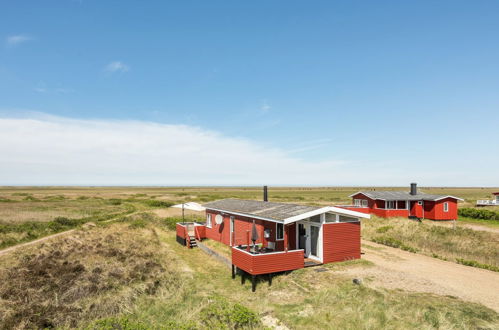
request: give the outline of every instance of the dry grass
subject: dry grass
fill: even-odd
[[[43,222],[50,221],[57,217],[65,217],[73,219],[77,219],[100,215],[115,212],[122,212],[125,208],[124,204],[116,205],[111,204],[109,200],[91,199],[85,200],[69,200],[47,201],[34,201],[0,202],[0,223],[7,224],[17,224],[30,221],[37,222]]]
[[[106,228],[96,227],[86,230],[81,230],[70,237],[43,244],[12,260],[3,260],[3,266],[0,272],[0,324],[3,329],[14,329],[56,327],[74,327],[83,322],[128,311],[138,296],[145,294],[153,295],[159,286],[168,283],[174,288],[179,275],[168,261],[174,260],[152,229],[132,228],[126,224],[117,224]]]
[[[362,233],[364,238],[369,240],[390,239],[398,240],[406,246],[426,255],[454,261],[459,258],[497,267],[499,266],[499,234],[495,232],[477,231],[457,225],[456,229],[449,227],[438,226],[429,221],[421,223],[402,218],[390,218],[388,219],[373,217],[369,220],[363,221],[363,226]]]

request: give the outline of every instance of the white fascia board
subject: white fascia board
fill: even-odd
[[[211,210],[214,211],[220,212],[233,215],[237,215],[249,218],[263,220],[271,222],[280,223],[285,223],[283,222],[285,221],[268,218],[257,216],[255,215],[242,213],[224,210],[207,207],[206,210],[207,211]]]
[[[444,196],[434,200],[434,201],[438,201],[446,198],[452,198],[457,200],[464,201],[463,199],[453,196],[449,195],[445,196]]]
[[[360,212],[350,210],[332,206],[328,206],[316,210],[304,213],[299,215],[284,219],[284,223],[287,224],[298,221],[317,215],[325,213],[330,212],[351,216],[359,218],[364,218],[369,219],[371,215]]]
[[[368,214],[351,210],[346,209],[332,206],[328,207],[330,208],[329,212],[337,213],[340,214],[347,215],[360,218],[370,219],[370,214]]]
[[[355,193],[348,196],[348,197],[352,197],[358,194],[361,194],[367,197],[369,197],[362,192],[363,191],[359,191]]]
[[[313,211],[311,211],[304,213],[291,217],[284,219],[284,223],[287,224],[301,220],[317,215],[328,212],[328,211],[330,207],[324,207]]]

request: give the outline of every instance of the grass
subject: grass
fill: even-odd
[[[467,217],[459,216],[458,221],[460,223],[466,223],[482,225],[488,227],[494,228],[498,228],[499,226],[499,220],[492,220],[476,219]]]
[[[445,227],[437,225],[428,221],[421,223],[402,218],[394,218],[386,219],[373,216],[371,219],[363,221],[363,238],[379,243],[413,252],[417,252],[442,259],[463,263],[457,260],[466,260],[470,266],[479,265],[483,268],[494,270],[499,266],[499,251],[498,234],[493,232],[479,231],[459,226],[454,229],[451,227]]]
[[[448,297],[371,288],[352,284],[351,279],[340,274],[341,269],[353,267],[370,267],[370,263],[362,260],[327,265],[328,271],[319,273],[310,268],[275,276],[271,287],[263,280],[259,281],[256,293],[252,293],[250,281],[241,286],[240,279],[232,280],[228,269],[199,249],[187,249],[175,242],[175,231],[168,229],[170,221],[156,217],[150,212],[145,211],[128,217],[120,222],[79,230],[73,235],[34,247],[10,259],[0,259],[0,323],[3,328],[77,327],[91,329],[148,329],[155,328],[178,329],[263,329],[262,317],[268,315],[292,329],[330,328],[353,329],[363,328],[410,329],[451,328],[455,329],[490,328],[499,321],[498,314],[483,306]]]
[[[261,188],[215,187],[164,188],[116,187],[90,188],[31,187],[13,188],[0,188],[0,228],[10,228],[0,232],[0,239],[10,236],[15,239],[14,244],[46,235],[51,231],[79,228],[75,233],[27,248],[0,258],[0,328],[75,327],[93,329],[148,329],[161,327],[166,329],[247,328],[266,328],[261,321],[263,316],[271,316],[292,329],[328,328],[355,329],[362,328],[411,329],[450,328],[456,329],[495,328],[499,322],[498,314],[484,306],[437,295],[371,288],[364,285],[355,285],[341,271],[350,268],[372,266],[368,261],[360,260],[325,265],[326,272],[317,272],[310,268],[275,276],[271,288],[263,279],[259,280],[256,294],[251,292],[250,280],[241,286],[240,278],[232,280],[228,269],[198,249],[187,249],[175,242],[175,223],[182,220],[168,213],[158,217],[167,206],[182,201],[208,201],[228,197],[261,199]],[[412,248],[421,253],[474,266],[497,267],[497,234],[474,231],[459,227],[455,230],[398,219],[373,219],[363,221],[363,238],[379,238],[390,244]],[[296,202],[315,205],[347,204],[351,202],[347,195],[365,188],[270,188],[270,201]],[[469,205],[479,198],[487,198],[493,189],[467,188],[431,188],[425,192],[456,195],[464,198]],[[205,244],[230,257],[229,249],[220,243],[207,240]],[[86,221],[97,222],[96,227],[79,226]],[[102,221],[110,218],[119,220],[108,224]]]

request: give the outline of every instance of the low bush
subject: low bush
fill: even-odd
[[[27,201],[40,201],[39,199],[34,197],[35,196],[29,195],[25,197],[24,200]]]
[[[469,208],[459,208],[458,211],[458,215],[460,216],[472,218],[476,219],[489,220],[499,220],[499,212],[497,212],[485,209]]]
[[[385,233],[391,229],[393,228],[393,226],[389,226],[390,225],[386,226],[383,226],[376,229],[376,232],[379,233]]]
[[[167,208],[173,206],[171,205],[175,205],[171,202],[158,200],[143,200],[142,202],[151,207],[162,207]]]
[[[382,236],[378,236],[380,237],[375,237],[371,240],[377,243],[396,248],[399,248],[406,251],[414,253],[418,252],[418,249],[409,246],[405,244],[401,241],[393,238],[394,237]]]
[[[122,200],[121,199],[117,199],[113,198],[114,199],[109,199],[108,202],[110,205],[120,205],[122,204]]]
[[[6,203],[15,202],[12,200],[7,198],[1,197],[0,198],[0,203]]]
[[[258,326],[260,322],[257,314],[243,305],[237,303],[233,304],[229,303],[225,298],[220,297],[216,297],[200,313],[201,322],[207,327],[213,329],[238,329]]]
[[[468,266],[485,269],[497,272],[499,272],[499,267],[491,265],[480,263],[476,261],[472,260],[466,260],[461,258],[457,258],[456,261],[457,263],[462,264]]]

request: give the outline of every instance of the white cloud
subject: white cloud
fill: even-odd
[[[32,40],[32,37],[25,35],[11,35],[13,36],[8,36],[6,39],[6,44],[11,47],[16,46],[22,43]]]
[[[220,133],[186,125],[173,125],[139,121],[93,120],[81,120],[39,115],[22,118],[8,118],[2,115],[0,122],[0,185],[212,185],[365,185],[405,185],[414,180],[423,185],[475,185],[491,182],[488,177],[467,176],[463,170],[454,166],[452,170],[440,163],[432,163],[426,168],[421,169],[422,164],[418,163],[413,167],[408,167],[414,162],[397,163],[383,156],[381,162],[365,161],[360,152],[354,161],[339,161],[339,155],[332,153],[329,158],[322,155],[323,160],[298,158],[295,150],[286,150],[266,147],[250,140],[225,136]],[[296,146],[306,149],[309,145]]]
[[[10,141],[0,144],[0,184],[78,184],[101,185],[123,184],[154,185],[185,185],[208,184],[234,185],[241,184],[323,184],[331,181],[345,164],[336,161],[310,162],[291,157],[280,149],[269,149],[247,140],[227,137],[215,132],[184,125],[172,125],[135,121],[89,120],[78,120],[44,116],[34,119],[0,118],[0,141]]]
[[[110,62],[105,68],[105,71],[113,73],[114,72],[126,72],[130,70],[129,66],[124,63],[120,61],[112,61],[114,62]]]

